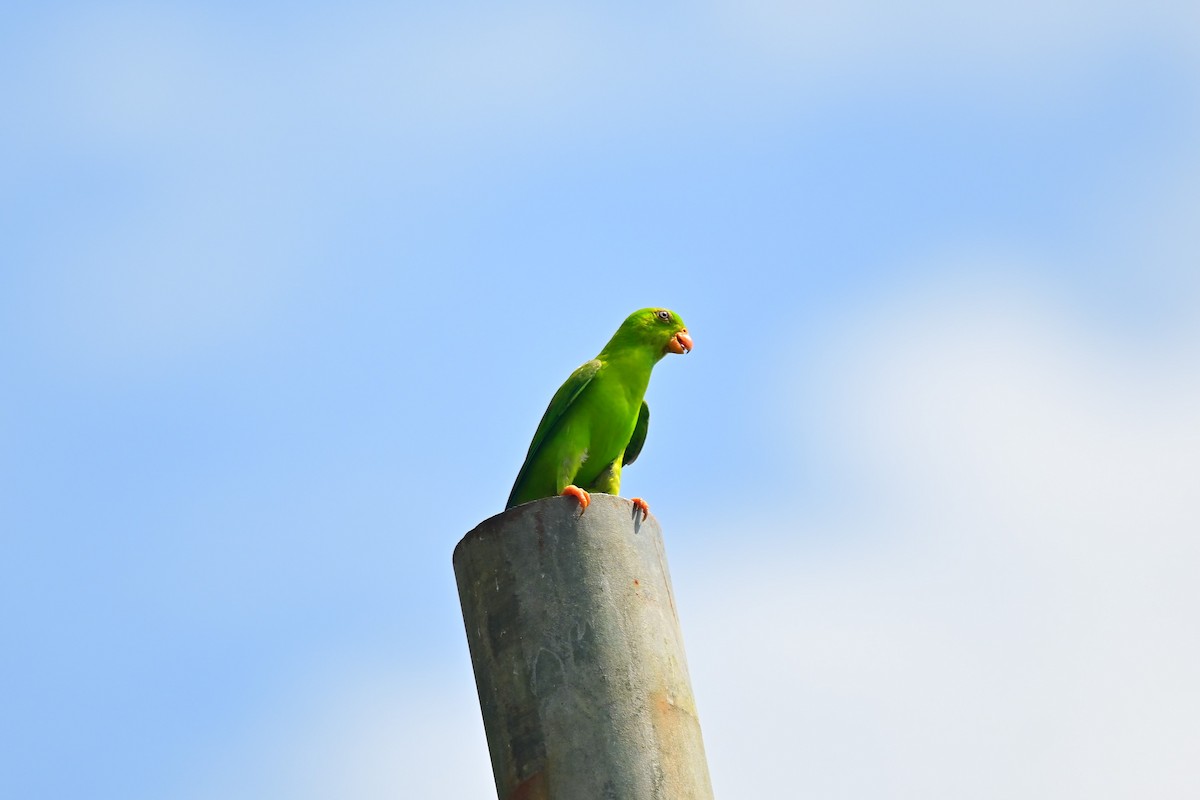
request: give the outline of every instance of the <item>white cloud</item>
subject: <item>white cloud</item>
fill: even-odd
[[[916,3],[794,3],[760,0],[749,3],[716,2],[678,14],[517,6],[498,14],[472,8],[416,15],[383,7],[351,8],[332,21],[326,16],[299,16],[264,40],[261,32],[200,12],[118,8],[76,15],[33,35],[20,67],[41,79],[41,92],[14,85],[26,106],[21,116],[37,125],[22,143],[35,147],[52,131],[51,141],[179,155],[180,147],[206,154],[216,145],[254,164],[297,144],[377,169],[381,163],[400,163],[414,170],[434,157],[460,159],[480,151],[484,162],[533,138],[533,150],[565,133],[587,138],[597,130],[637,136],[648,118],[666,113],[680,122],[693,118],[717,125],[753,95],[768,109],[794,100],[795,91],[853,93],[855,80],[867,75],[992,76],[1016,98],[1059,94],[1065,81],[1095,66],[1085,57],[1143,46],[1186,59],[1200,15],[1191,3],[1074,3],[1052,9],[1031,3],[960,6]]]
[[[830,428],[825,444],[855,480],[859,503],[840,520],[776,522],[778,530],[804,526],[804,540],[778,536],[763,549],[739,550],[736,536],[727,536],[718,563],[690,563],[675,574],[716,791],[746,796],[885,797],[1184,798],[1200,792],[1193,754],[1200,751],[1200,636],[1195,623],[1200,601],[1200,513],[1194,484],[1200,472],[1200,380],[1196,376],[1197,341],[1177,341],[1144,354],[1122,351],[1035,296],[992,285],[896,298],[831,335],[828,361],[807,386]]]
[[[490,14],[472,10],[419,15],[382,8],[351,9],[332,22],[324,16],[299,17],[268,35],[199,11],[152,11],[127,7],[75,14],[28,36],[11,72],[36,78],[13,88],[20,125],[13,142],[53,175],[67,156],[106,165],[101,172],[121,179],[79,191],[99,193],[100,222],[78,228],[91,209],[64,208],[66,235],[37,241],[35,294],[48,313],[39,335],[103,364],[129,356],[168,358],[254,334],[261,322],[288,305],[305,255],[331,246],[342,207],[336,189],[345,186],[351,199],[372,194],[378,181],[406,187],[419,199],[427,186],[455,186],[465,196],[477,195],[511,163],[545,163],[545,148],[587,150],[605,136],[643,144],[657,124],[683,129],[756,124],[810,92],[830,92],[844,102],[862,94],[856,77],[913,72],[923,78],[979,80],[982,64],[1021,101],[1037,96],[1061,106],[1077,94],[1075,69],[1094,76],[1095,63],[1078,55],[1173,41],[1196,26],[1195,4],[1167,3],[1151,8],[1121,4],[975,8],[760,2],[716,5],[681,16],[526,7]]]

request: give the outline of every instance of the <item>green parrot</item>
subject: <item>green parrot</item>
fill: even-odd
[[[643,446],[648,428],[649,410],[643,399],[653,366],[668,353],[686,354],[694,344],[681,318],[671,310],[648,307],[630,314],[598,355],[575,370],[554,395],[539,424],[507,502],[506,508],[545,497],[567,495],[577,498],[583,511],[590,503],[589,491],[618,494],[622,467],[635,461]],[[648,504],[639,497],[632,500],[644,519],[648,514]]]

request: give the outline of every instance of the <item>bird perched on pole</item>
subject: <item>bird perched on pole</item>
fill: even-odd
[[[643,447],[648,429],[649,409],[643,399],[653,366],[668,353],[689,353],[694,344],[681,318],[671,310],[646,307],[629,315],[597,357],[577,368],[555,394],[539,424],[507,502],[506,508],[548,496],[567,495],[577,498],[583,511],[590,503],[589,491],[618,495],[622,467],[634,462]],[[640,498],[631,499],[645,519],[649,505]]]

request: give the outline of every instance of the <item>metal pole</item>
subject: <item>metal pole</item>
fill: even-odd
[[[659,525],[653,516],[642,522],[627,499],[595,493],[585,514],[573,498],[550,498],[513,508],[480,524],[457,544],[453,560],[499,800],[711,800],[712,792]]]

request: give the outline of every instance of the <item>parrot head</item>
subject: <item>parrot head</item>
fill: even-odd
[[[669,353],[682,354],[690,352],[693,348],[693,342],[681,317],[673,311],[662,308],[645,308],[632,313],[622,324],[606,348],[632,346],[648,348],[654,352],[657,358]]]

